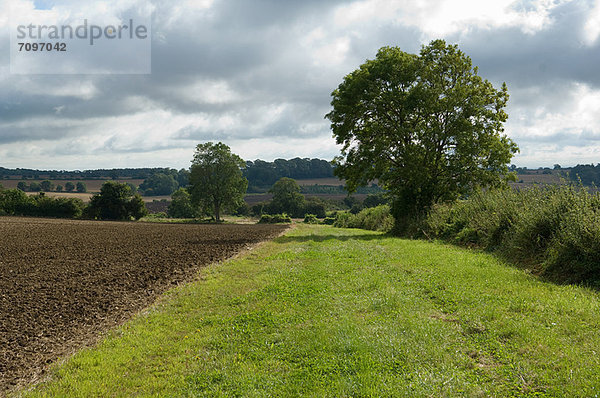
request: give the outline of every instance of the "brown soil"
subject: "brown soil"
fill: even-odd
[[[198,225],[103,222],[22,218],[0,218],[0,397],[8,391],[38,380],[53,362],[81,347],[94,342],[102,332],[123,322],[155,300],[158,295],[177,283],[192,279],[201,266],[227,258],[256,243],[280,234],[286,227],[277,225]]]

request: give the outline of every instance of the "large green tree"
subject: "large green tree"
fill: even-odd
[[[507,165],[518,148],[503,132],[503,124],[508,117],[504,110],[508,99],[507,87],[504,83],[498,90],[488,81],[481,78],[469,58],[454,45],[448,45],[441,39],[422,47],[419,55],[407,53],[396,47],[384,47],[379,50],[375,59],[366,61],[360,68],[349,74],[332,94],[332,110],[327,116],[337,143],[342,145],[342,155],[336,159],[336,175],[345,179],[350,192],[376,179],[392,196],[395,220],[422,212],[437,201],[452,201],[478,187],[501,185],[508,175]]]
[[[242,202],[247,189],[248,183],[247,179],[243,177],[242,170],[246,164],[238,155],[232,153],[228,146],[220,142],[216,144],[209,142],[197,145],[190,171],[190,185],[188,189],[191,193],[192,203],[196,206],[203,209],[210,209],[216,221],[219,222],[222,211],[238,207]]]

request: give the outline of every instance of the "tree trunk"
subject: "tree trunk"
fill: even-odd
[[[220,204],[215,203],[214,205],[214,209],[215,217],[216,222],[220,222]]]

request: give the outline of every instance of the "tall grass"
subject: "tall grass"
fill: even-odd
[[[441,238],[459,243],[476,245],[501,254],[511,260],[525,264],[540,274],[562,282],[581,282],[600,286],[600,196],[572,186],[544,186],[521,191],[513,190],[495,190],[478,193],[468,200],[459,202],[453,205],[439,205],[434,207],[426,218],[420,221],[420,230],[429,237]]]

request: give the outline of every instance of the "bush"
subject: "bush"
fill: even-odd
[[[333,225],[335,222],[336,218],[334,217],[325,217],[322,222],[322,224],[329,225]]]
[[[381,205],[376,207],[364,209],[357,214],[353,214],[349,212],[338,212],[333,224],[335,227],[348,228],[358,228],[377,231],[390,232],[394,225],[394,220],[392,216],[388,205]]]
[[[269,203],[267,202],[260,202],[255,204],[250,207],[250,214],[254,216],[261,216],[264,214],[268,214],[269,212]]]
[[[82,200],[77,198],[53,198],[40,194],[32,197],[33,201],[34,209],[29,215],[33,215],[49,217],[66,218],[78,218],[80,217],[85,206]]]
[[[303,222],[305,223],[312,224],[319,224],[319,220],[316,215],[312,214],[306,214]]]
[[[261,216],[261,217],[258,223],[261,224],[268,224],[287,223],[291,223],[292,221],[290,217],[287,214],[283,213],[284,214],[268,215],[266,214]]]
[[[490,251],[498,252],[508,259],[534,268],[537,273],[562,282],[582,282],[600,285],[600,194],[591,194],[584,189],[572,187],[546,186],[519,191],[513,190],[497,190],[477,193],[470,199],[451,205],[442,205],[434,206],[420,226],[424,235],[433,238],[440,238],[464,244],[474,244]]]
[[[68,218],[77,218],[81,216],[85,204],[80,199],[74,198],[53,198],[46,196],[43,192],[37,195],[31,197],[18,189],[5,190],[0,192],[0,209],[3,214],[10,215],[33,216],[49,217]]]
[[[326,205],[324,201],[319,198],[311,197],[305,199],[305,203],[301,212],[304,215],[309,214],[313,214],[319,218],[324,218],[326,215]]]
[[[158,213],[153,213],[149,214],[146,216],[144,217],[151,219],[164,219],[168,218],[168,214],[164,212],[156,212]]]

